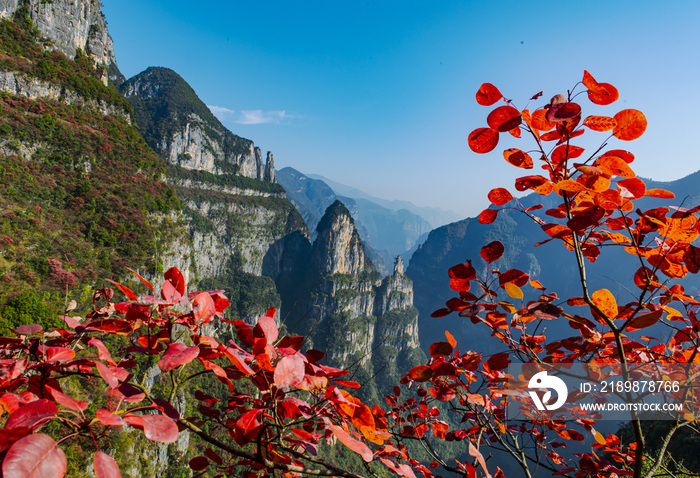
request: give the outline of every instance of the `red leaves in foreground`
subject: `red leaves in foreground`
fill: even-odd
[[[471,150],[477,153],[482,154],[490,152],[497,146],[499,139],[499,133],[497,130],[490,128],[478,128],[470,133],[468,139],[468,144]]]
[[[8,451],[2,464],[3,478],[62,478],[67,471],[67,460],[64,453],[52,438],[44,434],[33,434],[25,437],[16,442]]]
[[[502,96],[501,92],[494,85],[490,83],[483,83],[480,87],[476,94],[476,99],[477,103],[483,106],[490,106],[496,103]]]

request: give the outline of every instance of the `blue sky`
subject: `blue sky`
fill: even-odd
[[[436,206],[473,216],[489,204],[485,196],[492,187],[509,187],[524,172],[508,166],[500,152],[506,147],[531,148],[531,143],[506,139],[489,155],[474,155],[465,144],[469,131],[485,125],[489,109],[475,104],[474,95],[482,81],[492,82],[521,108],[534,93],[544,90],[542,101],[573,86],[587,68],[599,81],[612,83],[620,90],[620,100],[608,107],[595,107],[583,99],[584,114],[611,115],[624,108],[642,109],[650,125],[641,139],[628,143],[612,139],[609,147],[628,149],[636,155],[635,172],[659,180],[677,179],[700,169],[697,151],[700,63],[700,3],[693,1],[555,1],[524,2],[496,1],[323,1],[103,0],[103,8],[114,43],[119,67],[128,78],[151,66],[170,67],[184,77],[230,130],[273,152],[278,169],[288,165],[306,173],[317,173],[387,199],[407,199],[419,205]],[[587,132],[581,146],[602,141],[604,135]]]

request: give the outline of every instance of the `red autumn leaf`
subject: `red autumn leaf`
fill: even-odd
[[[638,138],[643,135],[647,127],[647,120],[645,116],[641,111],[633,109],[626,109],[617,113],[614,118],[618,124],[612,134],[619,139],[626,141],[630,141]]]
[[[452,354],[453,350],[452,346],[449,342],[442,341],[431,344],[429,348],[429,353],[432,357],[436,357],[448,356]]]
[[[573,231],[578,232],[582,231],[589,227],[596,226],[606,213],[605,209],[597,205],[595,205],[576,212],[575,212],[574,216],[567,222],[567,226]]]
[[[67,473],[67,460],[64,453],[52,438],[44,434],[31,434],[17,441],[9,449],[2,464],[3,478],[62,478]]]
[[[480,87],[476,94],[476,99],[477,103],[483,106],[490,106],[494,104],[503,97],[500,91],[493,84],[489,83],[483,83]]]
[[[498,214],[498,210],[494,209],[486,209],[479,214],[478,218],[478,222],[482,224],[489,224],[493,223],[496,219]]]
[[[105,425],[112,426],[120,426],[125,425],[125,421],[123,419],[120,415],[114,414],[108,411],[100,409],[96,413],[96,418]]]
[[[496,188],[491,190],[488,194],[488,198],[491,202],[493,204],[497,206],[501,206],[507,203],[514,198],[512,196],[507,189],[501,188]]]
[[[163,415],[144,415],[142,418],[143,429],[146,438],[153,441],[167,443],[173,443],[177,441],[178,437],[178,428],[176,423],[170,418]]]
[[[54,403],[45,399],[40,399],[22,406],[10,415],[5,425],[5,428],[35,427],[43,424],[58,413],[58,409]]]
[[[683,261],[687,268],[689,272],[695,274],[700,272],[700,248],[696,247],[690,244],[683,254]],[[636,280],[636,274],[635,277]]]
[[[98,359],[107,361],[111,365],[116,365],[116,362],[112,358],[109,351],[102,341],[92,336],[88,341],[88,345],[96,347],[98,350]]]
[[[19,335],[30,335],[36,333],[40,333],[43,329],[42,325],[34,324],[27,325],[23,325],[19,326],[11,330],[15,333]]]
[[[516,179],[515,186],[516,190],[522,192],[528,189],[533,189],[541,186],[549,182],[547,179],[542,176],[538,175],[531,176],[527,176]]]
[[[164,276],[166,280],[163,285],[161,291],[161,297],[170,303],[178,303],[184,295],[185,291],[185,282],[184,277],[180,271],[174,267],[167,270]]]
[[[614,156],[623,159],[627,164],[631,164],[635,158],[633,154],[628,151],[620,149],[616,149],[614,150],[610,150],[605,152],[602,156]]]
[[[60,405],[73,410],[82,412],[86,410],[89,406],[89,402],[85,401],[79,401],[72,398],[64,394],[60,391],[47,385],[46,384],[45,388],[56,402]]]
[[[588,97],[591,102],[598,105],[608,105],[616,101],[619,97],[619,93],[617,89],[612,85],[608,83],[597,83],[600,87],[605,89],[605,93],[598,93],[588,90]]]
[[[114,458],[99,450],[94,456],[93,465],[95,472],[97,478],[121,478],[121,475],[119,467]]]
[[[410,379],[419,382],[424,382],[430,380],[434,373],[430,366],[424,365],[419,365],[421,366],[416,366],[411,369],[408,374]]]
[[[138,301],[138,298],[136,294],[130,289],[129,288],[109,279],[104,279],[107,281],[111,283],[117,287],[129,300],[134,301]]]
[[[551,105],[545,116],[546,119],[551,122],[556,123],[574,119],[580,116],[581,112],[581,107],[576,103],[568,102]]]
[[[497,130],[489,128],[478,128],[470,133],[468,137],[468,144],[471,150],[479,154],[487,153],[493,150],[497,146],[499,139],[499,133]]]
[[[584,69],[584,73],[583,77],[582,82],[586,88],[591,91],[598,94],[606,94],[607,92],[605,88],[600,86],[600,85],[588,71]]]
[[[594,304],[600,309],[602,313],[610,319],[615,319],[618,314],[618,308],[614,295],[607,289],[599,289],[592,294],[591,299]]]
[[[551,237],[556,238],[562,239],[571,235],[572,231],[566,226],[558,224],[546,224],[542,226],[543,231]]]
[[[373,453],[364,443],[353,438],[342,428],[328,422],[327,426],[338,439],[346,446],[361,456],[365,462],[371,462],[373,458]]]
[[[612,130],[614,130],[617,125],[617,121],[613,118],[604,116],[589,116],[583,120],[583,125],[594,131],[602,132]]]
[[[266,339],[268,344],[273,344],[277,339],[279,334],[278,329],[274,317],[266,315],[267,316],[260,317],[256,326],[254,330],[254,336],[257,337],[264,336]]]
[[[508,353],[502,352],[496,354],[492,356],[487,360],[487,364],[490,370],[502,370],[508,367],[510,363],[510,358]]]
[[[103,362],[96,361],[95,364],[101,377],[106,381],[110,388],[114,389],[119,385],[119,381],[115,373],[114,369],[107,366],[102,363]]]
[[[556,125],[552,122],[546,119],[547,110],[543,109],[538,109],[532,113],[532,127],[540,131],[544,132],[552,130]]]
[[[447,340],[452,347],[455,348],[457,344],[456,340],[450,332],[446,330],[445,333]]]
[[[276,366],[273,376],[274,383],[280,388],[285,388],[298,385],[304,378],[305,372],[305,363],[301,355],[295,354],[283,357]]]
[[[486,465],[483,455],[479,451],[470,440],[469,445],[469,453],[472,457],[476,458],[483,470],[487,478],[492,478],[488,471]]]
[[[241,372],[247,375],[254,375],[255,373],[245,362],[244,358],[240,356],[239,352],[232,348],[221,344],[218,349],[223,352],[227,357],[232,364]]]
[[[338,379],[334,379],[333,381],[337,384],[351,389],[360,389],[361,385],[357,382]]]
[[[171,344],[158,362],[158,365],[162,372],[167,372],[185,364],[189,363],[199,355],[200,350],[197,346],[188,347],[184,344],[179,342],[171,343]]]
[[[475,280],[476,278],[476,271],[470,262],[466,264],[459,264],[450,268],[448,272],[450,279],[450,289],[457,291],[468,291],[470,287],[470,281]]]
[[[202,292],[195,296],[192,302],[192,309],[195,323],[199,325],[207,323],[211,321],[213,316],[216,314],[216,307],[214,301],[208,292]]]
[[[221,465],[223,464],[223,459],[215,452],[210,448],[205,449],[205,454],[210,460],[215,462],[216,464]]]
[[[555,149],[552,153],[551,158],[552,162],[557,165],[565,164],[567,160],[577,158],[581,156],[585,150],[584,148],[572,145],[561,145]]]
[[[529,278],[528,274],[516,269],[511,269],[499,275],[499,285],[503,286],[507,283],[513,283],[519,287],[521,287],[528,283]]]
[[[649,189],[645,192],[645,196],[650,197],[666,199],[671,199],[675,198],[675,193],[662,189],[658,188]]]
[[[631,199],[638,199],[645,196],[646,190],[646,184],[640,179],[635,177],[621,180],[616,183],[619,191],[622,198]]]
[[[430,316],[433,318],[441,318],[446,316],[454,311],[448,308],[442,308],[432,312]]]
[[[610,176],[619,176],[627,178],[631,178],[637,176],[634,172],[628,165],[628,163],[621,158],[614,156],[601,156],[593,165],[597,167]]]
[[[487,123],[489,127],[500,132],[507,132],[519,126],[522,119],[519,111],[515,108],[508,105],[504,105],[493,110],[487,117]]]
[[[128,267],[126,267],[126,269],[133,273],[146,287],[152,291],[154,291],[154,288],[151,283],[134,270]]]
[[[520,138],[522,133],[521,128],[519,127],[515,127],[515,128],[508,130],[508,133],[512,135],[512,136],[516,138]]]
[[[481,248],[480,253],[481,257],[488,263],[494,262],[502,256],[504,252],[504,245],[499,241],[494,241]]]
[[[206,469],[209,465],[209,459],[203,456],[199,456],[192,458],[189,462],[189,466],[192,470],[196,471],[200,471]]]
[[[75,353],[72,349],[61,347],[48,347],[46,350],[46,358],[47,362],[53,363],[60,362],[64,362],[74,359]]]
[[[637,316],[630,320],[628,324],[625,328],[625,330],[630,331],[638,330],[644,328],[649,327],[653,325],[659,321],[664,312],[663,308],[658,310],[646,313],[642,315]]]
[[[520,168],[527,169],[532,169],[534,165],[532,158],[526,153],[516,148],[509,148],[511,149],[504,150],[503,154],[506,161],[512,165]]]
[[[124,401],[128,403],[136,403],[140,402],[145,399],[145,393],[139,389],[132,385],[128,383],[123,383],[111,390],[114,399],[118,401]]]

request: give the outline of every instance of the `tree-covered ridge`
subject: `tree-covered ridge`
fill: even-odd
[[[31,27],[31,19],[23,26],[8,20],[1,20],[0,25],[0,71],[10,71],[53,84],[75,93],[86,101],[92,100],[115,106],[125,112],[131,112],[131,106],[115,89],[105,87],[100,78],[101,72],[91,59],[80,51],[74,60],[68,58],[60,52],[45,50],[41,44],[42,40],[36,30]]]
[[[47,311],[25,306],[47,296],[49,305],[63,305],[69,294],[80,294],[80,285],[92,284],[98,277],[115,277],[123,274],[125,265],[155,273],[156,243],[160,237],[172,237],[179,228],[168,220],[159,220],[180,207],[174,189],[161,180],[167,171],[162,159],[149,148],[136,130],[123,117],[103,115],[95,109],[82,107],[77,103],[70,105],[50,99],[18,97],[3,92],[0,97],[0,240],[3,245],[0,255],[0,276],[3,286],[0,296],[0,314],[4,321],[1,325],[26,323],[34,317],[52,316]],[[86,63],[72,62],[59,53],[43,54],[31,35],[12,22],[3,21],[0,26],[2,32],[0,70],[25,64],[25,73],[35,66],[29,58],[39,57],[48,71],[56,72],[56,78],[67,80],[62,86],[78,95],[87,90],[72,90],[71,85],[90,85],[92,98],[107,99],[118,93],[98,81]],[[18,306],[15,297],[30,294]]]
[[[130,102],[134,110],[134,118],[137,126],[149,145],[156,151],[162,151],[164,139],[168,140],[183,129],[195,116],[200,119],[207,135],[221,144],[225,158],[249,153],[252,141],[237,136],[224,127],[201,100],[187,82],[171,69],[159,67],[151,67],[120,85],[119,90]],[[217,165],[222,171],[237,173],[236,165],[221,160]]]

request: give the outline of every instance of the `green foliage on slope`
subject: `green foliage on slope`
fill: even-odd
[[[68,58],[60,52],[47,51],[38,43],[40,39],[36,30],[28,30],[15,23],[8,20],[1,20],[0,25],[0,71],[12,71],[37,80],[45,81],[75,93],[85,100],[94,100],[114,106],[126,112],[131,112],[131,106],[115,89],[105,87],[100,78],[102,72],[100,68],[95,67],[94,62],[79,50],[74,60]]]
[[[3,246],[0,255],[0,311],[5,319],[22,320],[23,314],[9,308],[17,294],[33,288],[40,298],[46,292],[50,293],[49,307],[57,307],[70,298],[78,298],[80,287],[103,277],[117,277],[125,272],[124,265],[154,272],[155,243],[159,236],[166,237],[182,233],[166,216],[180,207],[174,189],[160,179],[166,171],[164,163],[146,144],[138,132],[121,117],[104,115],[93,108],[46,99],[33,99],[0,93],[0,240]],[[12,70],[14,65],[24,65],[23,73],[28,73],[38,58],[45,62],[48,71],[57,72],[52,78],[72,93],[129,107],[114,90],[103,85],[86,63],[72,62],[57,52],[46,56],[30,34],[11,22],[3,21],[0,26],[0,70]],[[91,86],[88,90],[80,88],[81,84]]]

